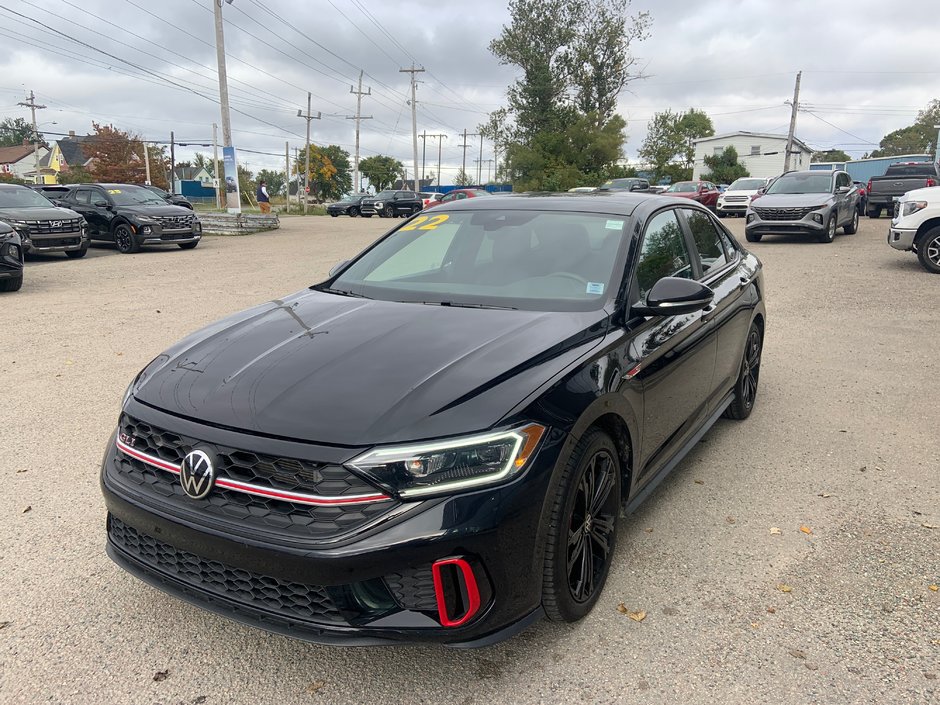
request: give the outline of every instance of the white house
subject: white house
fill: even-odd
[[[37,153],[34,153],[34,147],[29,144],[25,144],[0,148],[0,172],[30,182],[35,181],[36,171],[36,159]],[[50,150],[44,146],[40,146],[38,150],[38,156],[40,164],[40,174],[46,173],[42,168],[42,162]]]
[[[752,177],[763,178],[774,177],[783,174],[787,139],[787,135],[739,131],[694,140],[695,158],[692,177],[695,181],[710,170],[704,161],[704,157],[720,154],[728,147],[734,147],[738,154],[739,162],[745,166]],[[794,137],[790,163],[790,170],[804,170],[809,168],[813,150],[800,140]]]

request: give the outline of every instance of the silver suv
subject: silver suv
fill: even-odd
[[[771,183],[763,193],[749,203],[746,216],[746,239],[750,242],[759,242],[765,234],[775,233],[786,234],[796,233],[812,235],[820,242],[829,243],[834,240],[837,228],[842,227],[846,235],[857,232],[859,191],[845,171],[796,171],[783,174]]]

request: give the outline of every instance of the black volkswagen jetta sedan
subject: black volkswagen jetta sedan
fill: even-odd
[[[721,415],[743,420],[755,404],[765,323],[762,267],[706,209],[686,199],[605,194],[468,199],[410,218],[315,286],[227,318],[179,342],[145,367],[129,387],[102,465],[109,553],[120,566],[160,589],[213,611],[272,631],[321,643],[354,644],[425,641],[477,647],[507,637],[541,616],[572,622],[588,614],[601,593],[614,555],[620,511],[633,511]]]

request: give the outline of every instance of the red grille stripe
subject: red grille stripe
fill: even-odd
[[[243,482],[223,477],[217,477],[215,482],[216,486],[252,495],[273,498],[296,503],[318,506],[328,506],[362,504],[390,500],[389,496],[382,494],[346,496],[342,497],[328,497],[284,491]],[[116,446],[122,453],[154,467],[179,475],[180,466],[137,450],[116,438]]]

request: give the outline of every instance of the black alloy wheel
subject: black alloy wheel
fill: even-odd
[[[140,245],[132,231],[129,225],[125,223],[121,223],[115,227],[114,234],[114,239],[118,250],[123,254],[135,253],[140,251]]]
[[[338,217],[338,213],[337,213],[333,211],[329,211],[329,215],[334,218]]]
[[[543,607],[550,620],[574,622],[588,614],[598,599],[606,581],[615,547],[621,494],[621,471],[616,447],[610,437],[599,429],[590,430],[578,443],[565,467],[556,492],[549,523],[546,554],[543,573]]]
[[[359,216],[359,208],[354,206],[349,209],[348,214],[349,216],[354,218]]]
[[[917,246],[917,252],[918,258],[921,264],[929,273],[940,274],[940,226],[929,231],[919,242]]]
[[[725,417],[737,420],[747,419],[753,409],[756,401],[758,389],[762,350],[762,332],[756,322],[751,324],[748,334],[743,358],[738,378],[733,389],[734,399],[724,412]]]

